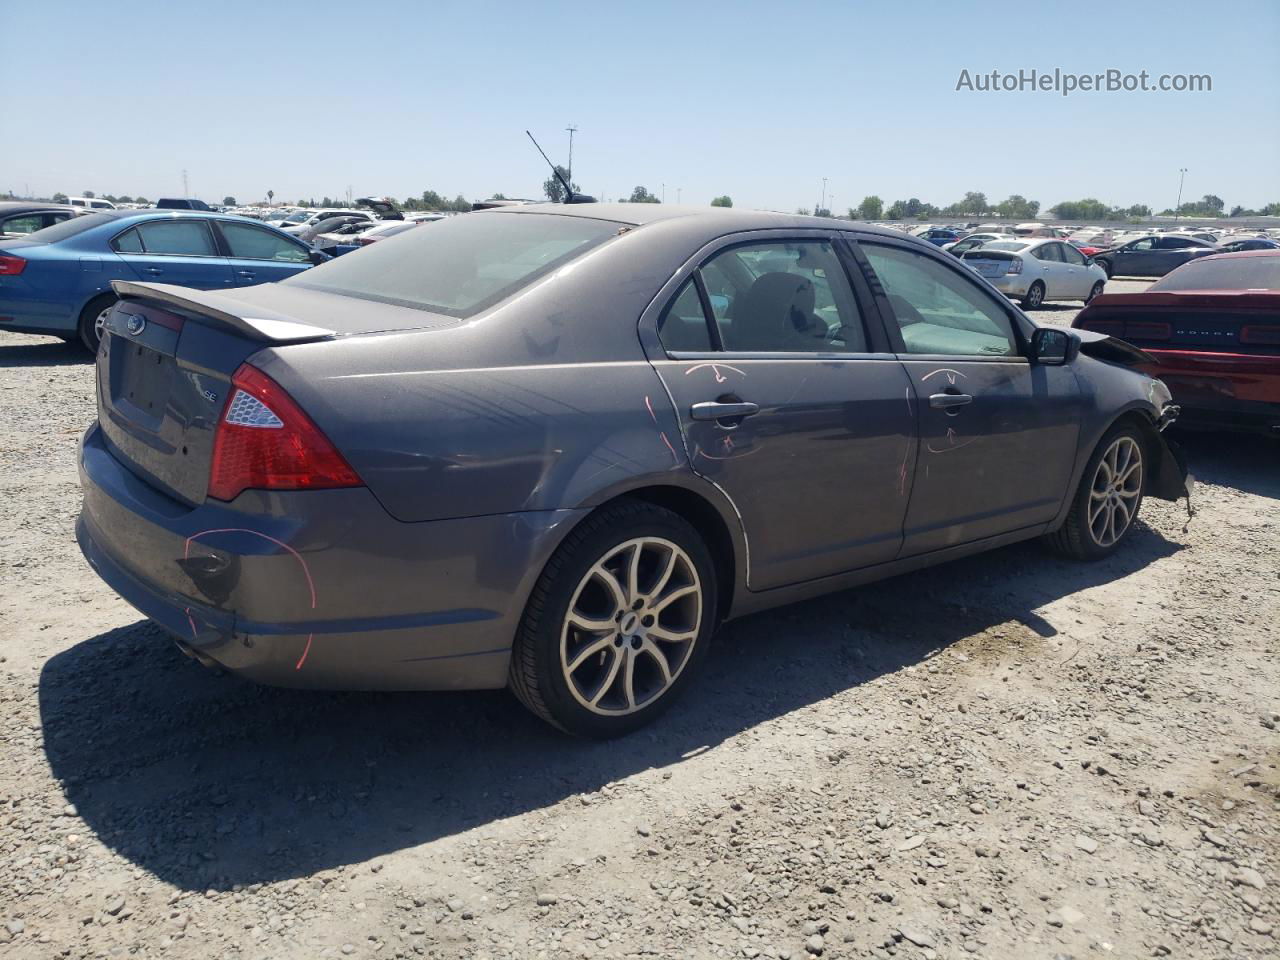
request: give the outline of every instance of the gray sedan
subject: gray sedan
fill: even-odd
[[[1131,534],[1144,494],[1172,499],[1184,492],[1185,467],[1160,432],[1176,413],[1162,384],[1130,368],[1146,355],[1099,333],[1038,328],[999,292],[952,256],[899,232],[798,216],[643,205],[516,205],[447,219],[277,283],[219,293],[122,281],[97,360],[99,416],[80,444],[83,507],[76,533],[87,561],[118,593],[174,636],[187,653],[265,683],[323,688],[442,689],[510,687],[539,716],[574,734],[612,737],[649,722],[690,682],[716,628],[735,617],[1038,536],[1085,561],[1111,554]]]

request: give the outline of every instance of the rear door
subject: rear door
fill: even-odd
[[[216,221],[216,227],[229,260],[235,285],[245,286],[285,279],[311,266],[311,251],[304,243],[258,225],[233,221]]]
[[[671,280],[642,320],[642,338],[680,418],[683,446],[696,472],[719,487],[731,499],[742,520],[749,547],[748,588],[760,591],[894,559],[898,553],[915,456],[915,409],[904,368],[889,351],[883,328],[867,322],[865,285],[859,298],[854,291],[863,279],[850,276],[837,252],[838,241],[825,231],[759,232],[726,238],[708,246]]]
[[[1070,367],[1033,365],[1026,358],[1026,335],[1011,306],[961,267],[900,242],[862,239],[855,250],[874,283],[881,312],[892,321],[885,325],[909,377],[919,415],[920,448],[905,522],[903,556],[918,554],[1027,528],[1053,520],[1063,501],[1074,463],[1080,413],[1079,389]]]
[[[175,218],[144,221],[115,236],[111,242],[112,248],[131,268],[139,280],[172,284],[205,289],[223,289],[233,285],[231,266],[227,258],[220,253],[209,221],[202,218]]]
[[[1155,248],[1155,275],[1161,276],[1192,259],[1207,252],[1211,249],[1209,245],[1193,237],[1165,236],[1156,239]]]

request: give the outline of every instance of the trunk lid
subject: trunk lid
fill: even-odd
[[[96,362],[99,422],[108,447],[136,476],[187,505],[198,505],[206,499],[216,429],[232,387],[231,378],[241,364],[265,348],[380,332],[453,325],[461,321],[422,311],[269,284],[230,293],[197,290],[160,284],[117,281],[112,285],[120,299],[109,315]],[[316,323],[301,323],[293,314],[318,318]]]
[[[1007,273],[1011,262],[1021,259],[1017,253],[997,250],[989,250],[981,247],[975,250],[965,252],[962,257],[965,263],[977,271],[980,275],[990,278],[1002,276]]]
[[[1160,293],[1104,295],[1095,299],[1076,321],[1078,327],[1123,339],[1142,348],[1217,353],[1280,355],[1280,293],[1247,291],[1235,293]]]

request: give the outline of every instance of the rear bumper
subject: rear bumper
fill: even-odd
[[[1169,388],[1174,401],[1183,409],[1178,421],[1179,427],[1264,433],[1274,435],[1280,433],[1280,357],[1214,352],[1169,350],[1145,348],[1159,363],[1142,365],[1143,371],[1164,381]]]
[[[79,465],[84,501],[76,536],[87,562],[120,596],[199,655],[255,681],[273,685],[336,689],[479,689],[505,686],[511,642],[532,582],[579,511],[546,511],[406,524],[391,518],[366,489],[275,494],[247,491],[231,505],[185,506],[140,480],[110,454],[95,423],[81,442]]]

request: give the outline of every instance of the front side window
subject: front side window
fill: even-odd
[[[292,262],[307,262],[310,254],[302,245],[261,227],[233,222],[220,222],[219,227],[227,244],[231,258]]]
[[[923,254],[894,247],[863,243],[862,248],[888,298],[907,353],[986,357],[1017,356],[1017,344],[1009,315],[990,294],[971,281]]]
[[[491,211],[450,218],[423,230],[410,231],[394,243],[374,243],[355,256],[340,257],[281,282],[352,297],[407,306],[464,318],[488,308],[619,233],[619,223],[580,216],[510,213]]]
[[[1155,238],[1146,238],[1135,241],[1127,246],[1127,250],[1134,252],[1144,252],[1152,250],[1155,245]]]
[[[216,256],[216,250],[208,224],[201,220],[180,219],[152,221],[141,223],[136,228],[141,238],[144,251],[148,254],[180,256]]]
[[[828,241],[794,241],[751,244],[733,247],[714,255],[701,271],[725,350],[743,352],[867,352],[864,326],[841,262]]]
[[[1085,265],[1085,258],[1081,252],[1074,247],[1068,244],[1061,244],[1059,249],[1064,260],[1068,263],[1081,266]]]

